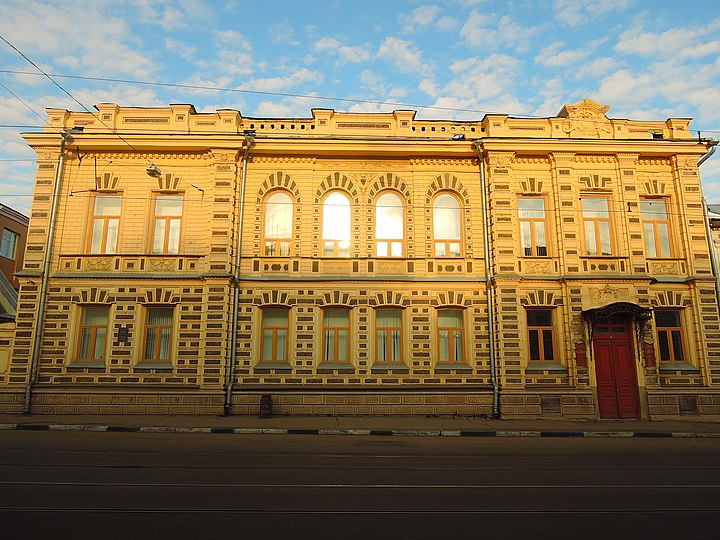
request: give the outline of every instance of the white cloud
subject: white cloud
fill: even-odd
[[[562,23],[572,26],[580,26],[589,22],[606,13],[615,12],[619,12],[627,10],[632,4],[632,0],[555,0],[554,4],[555,12],[555,18]]]
[[[17,2],[12,9],[5,9],[0,20],[0,34],[31,58],[44,57],[59,59],[58,66],[82,71],[83,75],[97,76],[108,75],[130,75],[138,77],[152,77],[157,67],[154,61],[143,53],[140,40],[132,37],[132,33],[126,21],[114,13],[111,4],[81,0],[72,4],[52,2]],[[43,29],[34,32],[30,29]]]
[[[327,101],[308,97],[289,97],[281,100],[263,101],[257,106],[252,116],[263,118],[288,118],[293,117],[306,118],[310,117],[310,110],[313,108],[327,108]]]
[[[577,63],[589,55],[589,51],[580,49],[568,50],[562,48],[566,45],[562,42],[554,42],[541,50],[539,54],[535,58],[535,62],[550,67],[562,67]]]
[[[451,32],[455,31],[459,24],[458,19],[450,16],[441,16],[437,21],[436,25],[439,30],[446,32]]]
[[[720,51],[720,41],[717,37],[717,31],[720,24],[720,19],[716,19],[709,24],[704,26],[678,27],[660,32],[645,31],[640,26],[629,29],[621,34],[615,47],[615,51],[622,53],[650,57],[664,56],[674,58],[700,58],[710,55],[717,56]]]
[[[539,27],[521,27],[510,15],[500,16],[482,14],[474,9],[459,32],[461,37],[472,47],[494,50],[504,47],[514,47],[525,50],[528,46],[528,39],[538,32]]]
[[[246,87],[255,91],[278,92],[282,92],[309,82],[320,82],[324,79],[322,73],[313,71],[306,68],[302,68],[284,77],[259,78],[250,81]]]
[[[409,33],[424,29],[434,23],[441,10],[439,6],[433,5],[427,5],[416,8],[409,13],[411,14],[401,14],[397,17],[402,27],[402,33]]]
[[[165,38],[165,48],[177,54],[188,61],[192,61],[195,56],[197,52],[197,47],[187,45],[184,43],[182,41],[170,38]]]
[[[295,33],[294,29],[290,23],[286,21],[271,24],[268,28],[268,33],[272,42],[276,44],[287,45],[295,47],[301,44],[295,37]]]
[[[407,73],[417,73],[423,75],[428,75],[432,70],[432,66],[423,59],[422,52],[415,46],[413,42],[390,36],[386,38],[381,44],[376,55],[377,58],[387,61],[394,65],[399,71]]]
[[[333,52],[337,54],[336,67],[350,63],[360,63],[370,61],[371,55],[368,49],[362,46],[351,46],[343,45],[338,39],[330,37],[325,37],[318,40],[313,47],[316,52]]]

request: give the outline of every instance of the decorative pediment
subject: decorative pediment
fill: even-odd
[[[97,176],[95,180],[96,190],[100,192],[105,191],[113,191],[117,190],[117,186],[119,182],[119,177],[115,176],[111,173],[105,173],[100,176]]]
[[[664,308],[662,307],[671,307],[680,308],[685,307],[691,304],[691,300],[685,297],[684,292],[674,291],[666,291],[662,292],[658,292],[651,300],[652,307]]]
[[[78,289],[73,292],[72,299],[73,303],[78,304],[109,304],[115,302],[115,298],[111,294],[109,290],[92,287],[90,288]]]
[[[437,298],[432,300],[431,301],[431,305],[435,307],[449,307],[453,306],[460,307],[465,307],[470,305],[470,301],[465,299],[463,293],[450,290],[451,291],[438,293]]]
[[[410,305],[410,301],[403,298],[403,294],[400,292],[386,291],[375,294],[375,298],[369,299],[369,304],[374,307],[383,306],[392,306],[405,307]]]
[[[173,173],[168,173],[157,178],[158,184],[158,189],[162,191],[175,191],[178,189],[181,178],[172,174]]]
[[[136,301],[141,304],[176,304],[180,303],[180,297],[174,289],[159,287],[157,288],[147,289],[139,294]]]
[[[554,307],[556,304],[555,293],[542,290],[528,292],[526,297],[521,299],[521,305],[528,307]]]
[[[344,306],[349,307],[356,303],[351,298],[350,293],[336,290],[331,292],[324,292],[321,297],[316,299],[316,304],[320,306]]]
[[[291,307],[296,304],[296,300],[290,296],[289,292],[281,292],[277,290],[273,290],[269,291],[265,291],[260,295],[255,297],[252,304],[259,306],[270,306],[275,305]]]
[[[654,178],[655,179],[648,179],[643,181],[643,185],[645,189],[646,194],[649,195],[661,196],[666,194],[667,183],[658,179]]]
[[[610,185],[613,179],[609,177],[602,177],[599,175],[594,175],[590,176],[584,176],[579,178],[579,183],[584,184],[587,189],[601,190],[602,189],[610,189]]]
[[[610,122],[606,116],[609,106],[602,105],[590,99],[587,98],[574,104],[565,104],[556,117],[566,119],[563,123],[562,127],[563,131],[571,137],[584,138],[609,138],[612,133]]]
[[[543,188],[544,182],[533,177],[529,177],[520,181],[523,194],[540,194],[543,192]]]

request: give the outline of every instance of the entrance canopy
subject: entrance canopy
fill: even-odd
[[[582,312],[582,316],[586,321],[593,322],[610,318],[612,316],[622,314],[628,314],[634,319],[644,322],[651,318],[652,314],[651,310],[634,303],[628,302],[616,302],[600,308],[589,309]]]

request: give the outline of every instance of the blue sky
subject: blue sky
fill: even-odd
[[[533,116],[555,116],[564,103],[574,103],[586,97],[610,106],[609,117],[660,120],[670,117],[693,117],[692,129],[702,131],[703,136],[720,138],[720,2],[705,0],[686,2],[658,0],[518,0],[503,2],[487,0],[379,0],[352,1],[288,0],[265,2],[238,0],[72,0],[0,0],[0,35],[48,73],[56,75],[55,81],[88,109],[99,102],[115,102],[123,106],[165,106],[171,103],[193,103],[200,112],[233,107],[246,116],[310,116],[311,107],[325,107],[343,111],[389,111],[399,108],[416,108],[419,118],[481,119],[486,112]],[[28,214],[35,170],[34,155],[18,134],[42,123],[46,106],[82,110],[79,104],[44,77],[26,74],[38,71],[4,42],[0,41],[0,201]],[[720,202],[720,157],[713,157],[701,167],[704,191],[709,202]],[[132,84],[86,78],[134,80]],[[195,86],[158,86],[152,82]]]

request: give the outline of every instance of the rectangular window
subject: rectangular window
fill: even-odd
[[[582,198],[582,208],[585,236],[586,255],[591,256],[612,256],[612,250],[609,198]]]
[[[347,362],[349,359],[349,310],[342,308],[327,308],[323,310],[323,362]]]
[[[376,312],[376,332],[377,362],[402,362],[402,310],[398,309],[378,309]]]
[[[17,254],[17,248],[19,236],[18,234],[8,229],[3,229],[2,236],[0,243],[0,256],[13,260],[14,260]]]
[[[154,219],[152,251],[153,254],[175,254],[179,253],[180,232],[183,207],[183,195],[158,195],[155,200]]]
[[[76,358],[77,360],[86,361],[103,361],[105,354],[109,314],[109,307],[83,307],[82,309],[78,348]]]
[[[147,315],[145,329],[145,338],[144,359],[151,361],[161,361],[165,362],[170,361],[172,331],[173,323],[173,307],[151,307],[147,309]]]
[[[538,198],[520,198],[518,201],[518,208],[520,224],[520,231],[522,248],[524,256],[548,256],[547,244],[546,223],[545,203],[544,199]]]
[[[438,312],[438,326],[439,362],[460,362],[464,361],[463,314],[461,310],[443,309]]]
[[[671,231],[669,218],[666,201],[658,199],[640,201],[640,204],[647,257],[652,258],[672,257],[670,237]]]
[[[527,321],[530,361],[555,361],[555,355],[554,357],[553,317],[551,309],[528,309],[526,312]]]
[[[261,362],[287,362],[288,337],[289,323],[289,308],[266,308],[262,310],[262,338],[261,349],[262,351]]]
[[[116,253],[119,225],[119,221],[121,213],[122,196],[116,195],[104,195],[95,197],[92,224],[92,231],[90,243],[90,253],[97,254],[109,254]]]
[[[660,352],[660,360],[666,362],[685,362],[683,347],[681,319],[681,314],[679,310],[656,310],[654,314],[656,326],[657,340]]]

